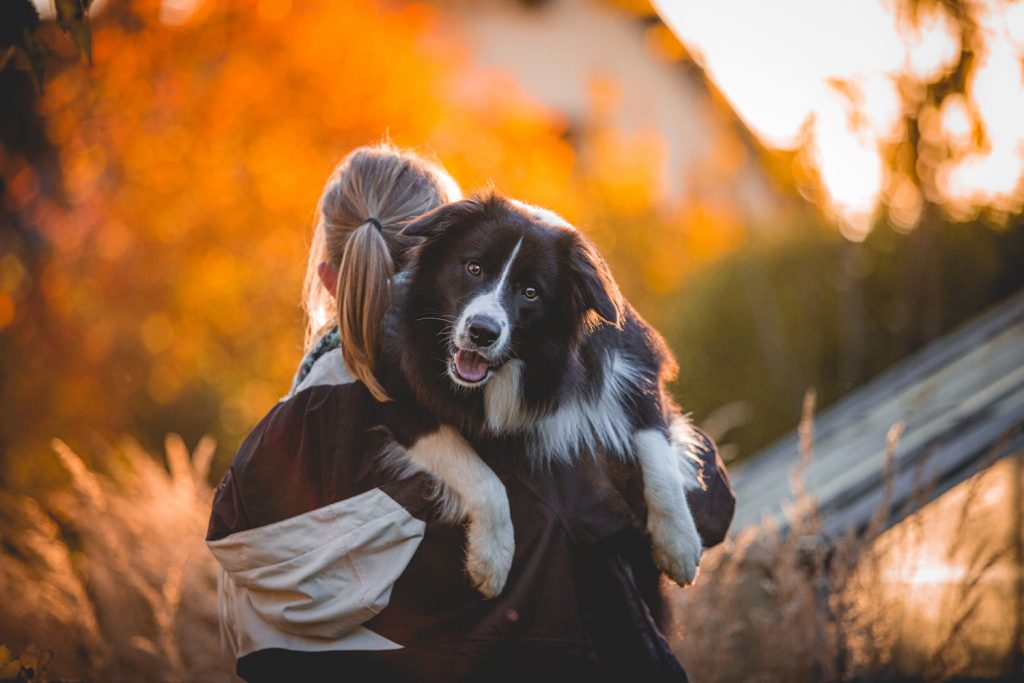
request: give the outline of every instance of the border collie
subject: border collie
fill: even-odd
[[[676,373],[676,362],[660,335],[623,299],[603,259],[585,237],[555,213],[492,194],[444,205],[409,224],[403,234],[421,238],[396,296],[394,333],[389,337],[378,373],[393,398],[391,428],[398,446],[389,460],[408,471],[427,471],[440,481],[439,497],[450,519],[468,519],[466,571],[478,590],[489,598],[501,592],[512,562],[514,542],[505,488],[466,439],[511,438],[522,443],[525,456],[542,463],[601,452],[639,465],[656,565],[680,585],[693,581],[702,547],[684,492],[699,481],[687,448],[696,441],[664,386]]]

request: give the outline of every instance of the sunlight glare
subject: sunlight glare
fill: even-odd
[[[940,112],[942,133],[952,146],[958,149],[966,148],[970,143],[973,130],[973,123],[964,97],[959,95],[953,95],[946,98]]]
[[[981,56],[968,92],[979,113],[987,144],[972,154],[966,155],[961,161],[948,163],[939,170],[940,191],[963,213],[973,206],[989,205],[1006,212],[1020,210],[1024,204],[1021,188],[1024,183],[1024,78],[1020,54],[1005,33],[992,31],[987,53]],[[1000,17],[989,15],[989,26],[998,25]],[[943,124],[948,123],[944,114]]]
[[[888,568],[883,573],[883,581],[914,586],[919,586],[938,583],[942,584],[953,583],[963,580],[967,573],[967,568],[962,564],[948,564],[936,558],[928,558],[928,563],[915,564],[909,568],[903,567]]]
[[[851,3],[839,0],[760,2],[756,0],[731,0],[729,12],[719,3],[705,3],[698,0],[657,0],[653,3],[661,16],[692,52],[747,124],[771,147],[792,148],[799,144],[801,130],[826,96],[830,79],[849,79],[868,71],[890,71],[899,68],[903,57],[900,39],[878,3]],[[872,45],[872,50],[864,52],[863,45]]]
[[[1024,2],[1016,2],[1008,5],[1005,9],[1005,26],[1007,38],[1020,50],[1024,50]]]
[[[869,231],[876,200],[883,188],[884,175],[882,163],[873,136],[865,134],[859,135],[849,134],[844,114],[845,103],[836,95],[824,102],[821,108],[815,113],[813,141],[810,148],[811,158],[829,195],[828,209],[834,213],[844,236],[853,241],[862,241]]]
[[[906,55],[906,72],[923,82],[927,82],[935,79],[956,63],[959,51],[959,28],[946,11],[934,9],[930,11],[922,11],[919,17],[919,25],[910,29],[904,40]]]
[[[907,199],[901,222],[918,213],[906,191],[885,188],[894,181],[885,170],[883,147],[902,136],[899,83],[934,81],[954,66],[959,56],[959,26],[941,6],[920,11],[917,25],[910,28],[892,3],[881,0],[854,3],[841,0],[784,0],[772,3],[743,0],[707,4],[698,0],[654,0],[653,5],[743,120],[767,146],[782,149],[807,148],[825,193],[825,207],[852,240],[862,238],[883,196]],[[974,153],[963,153],[936,170],[939,197],[945,202],[967,206],[990,205],[1005,211],[1021,208],[1024,143],[1024,93],[1020,52],[1024,49],[1024,3],[1007,4],[989,0],[979,10],[988,51],[980,54],[968,92],[971,102],[952,102],[935,122],[937,133],[947,134],[954,149],[964,150],[974,133],[970,112],[975,111],[990,144]]]
[[[162,0],[160,8],[160,21],[165,24],[174,26],[186,23],[194,14],[203,0]]]
[[[886,74],[876,74],[860,79],[856,85],[861,97],[861,109],[867,113],[863,122],[879,140],[894,141],[902,134],[901,120],[903,111],[899,93],[894,80]]]

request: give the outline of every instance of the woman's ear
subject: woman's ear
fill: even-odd
[[[336,297],[338,278],[338,268],[325,260],[318,265],[318,275],[322,284],[332,297]]]

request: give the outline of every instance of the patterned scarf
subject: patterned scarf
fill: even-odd
[[[338,326],[336,325],[329,329],[305,355],[293,380],[292,387],[293,392],[309,374],[315,364],[322,356],[331,351],[340,347],[340,334]]]

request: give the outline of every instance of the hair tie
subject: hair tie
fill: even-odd
[[[376,218],[371,217],[366,219],[363,224],[368,223],[373,225],[379,232],[383,233],[383,227],[379,220]]]

